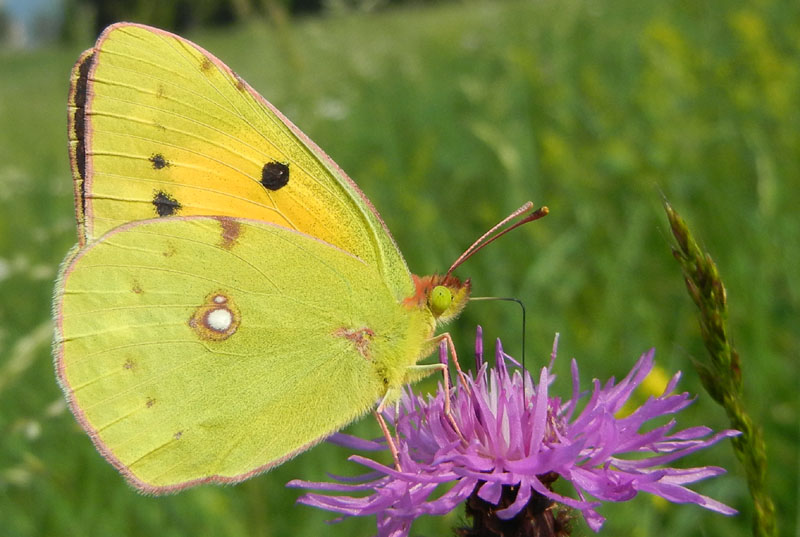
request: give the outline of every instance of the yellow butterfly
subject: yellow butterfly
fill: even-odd
[[[536,218],[528,203],[485,235],[442,276],[414,277],[375,208],[345,173],[292,123],[212,54],[178,36],[147,26],[123,23],[106,28],[94,47],[83,54],[73,70],[68,123],[79,241],[62,264],[53,308],[56,321],[55,358],[58,378],[76,417],[100,451],[134,486],[147,493],[165,493],[205,482],[237,482],[279,464],[315,444],[374,407],[397,399],[401,387],[442,367],[416,364],[440,342],[434,327],[457,316],[468,300],[471,286],[450,274],[458,263],[501,234],[490,234],[510,220],[519,220],[513,227]]]

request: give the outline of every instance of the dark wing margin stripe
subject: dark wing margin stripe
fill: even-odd
[[[79,238],[82,244],[85,237],[84,227],[85,219],[86,142],[87,127],[86,120],[86,109],[89,85],[89,75],[95,62],[96,53],[94,49],[89,49],[83,53],[73,68],[69,98],[68,117],[68,133],[70,152],[70,160],[73,174],[76,216],[79,226]]]

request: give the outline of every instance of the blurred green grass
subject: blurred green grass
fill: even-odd
[[[383,216],[415,273],[442,272],[473,239],[528,198],[552,208],[549,218],[516,232],[470,260],[458,273],[472,277],[475,294],[517,296],[529,306],[528,363],[543,364],[556,331],[562,333],[558,370],[566,373],[568,357],[578,357],[585,380],[624,374],[639,354],[655,345],[657,362],[668,371],[685,370],[681,388],[700,395],[679,424],[725,428],[724,414],[703,394],[688,362],[703,353],[693,309],[669,250],[670,237],[659,199],[663,191],[713,255],[727,284],[733,334],[743,360],[746,396],[755,419],[764,428],[770,456],[770,479],[784,535],[797,532],[798,448],[798,305],[800,301],[800,61],[800,8],[794,0],[641,3],[634,0],[589,3],[578,0],[479,2],[296,21],[281,31],[257,23],[231,31],[186,36],[218,55],[297,123],[356,180]],[[372,520],[324,526],[327,515],[293,503],[298,493],[282,488],[290,478],[323,479],[325,472],[352,473],[344,451],[325,444],[269,473],[235,487],[205,487],[164,498],[143,497],[133,492],[97,453],[66,410],[51,366],[49,316],[53,282],[60,259],[75,241],[65,127],[68,73],[81,48],[0,54],[0,461],[0,517],[3,535],[179,535],[262,536],[334,534],[372,535]],[[606,535],[748,535],[750,511],[744,480],[728,445],[717,446],[686,461],[684,465],[719,464],[732,470],[726,476],[694,487],[743,511],[731,519],[691,506],[668,506],[643,496],[625,504],[604,506]],[[483,324],[487,340],[502,336],[506,349],[515,354],[520,338],[518,311],[509,305],[474,303],[451,328],[468,363],[475,324]],[[411,534],[443,536],[462,514],[444,519],[423,519]],[[378,435],[371,419],[355,425],[360,434]]]

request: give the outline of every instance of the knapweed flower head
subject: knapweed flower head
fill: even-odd
[[[674,432],[675,420],[642,432],[648,421],[675,414],[693,402],[688,393],[673,393],[681,373],[674,375],[661,396],[651,397],[637,408],[620,412],[653,367],[653,349],[639,358],[630,373],[619,382],[594,380],[590,391],[580,392],[577,361],[571,360],[572,391],[566,400],[551,394],[556,344],[548,367],[542,368],[535,384],[527,372],[511,371],[498,340],[495,368],[483,362],[480,328],[477,342],[478,372],[466,376],[466,384],[425,397],[414,394],[408,387],[397,409],[387,409],[383,416],[394,425],[400,470],[356,454],[348,459],[372,470],[355,478],[333,477],[337,482],[291,481],[289,486],[326,491],[304,495],[298,502],[349,516],[377,515],[379,537],[407,536],[412,521],[422,515],[444,515],[467,500],[467,512],[475,516],[478,505],[492,505],[491,513],[503,522],[526,516],[535,524],[538,515],[554,535],[567,530],[553,510],[558,504],[581,511],[590,528],[598,532],[606,519],[597,512],[603,501],[624,502],[645,491],[676,503],[692,503],[729,516],[737,511],[685,487],[690,484],[725,472],[720,467],[672,468],[667,464],[739,432],[728,430],[713,435],[708,427],[694,427]],[[385,444],[337,434],[335,442],[357,448],[386,449]],[[559,477],[572,485],[576,498],[556,493],[550,488]],[[450,397],[450,418],[445,412],[445,397]]]

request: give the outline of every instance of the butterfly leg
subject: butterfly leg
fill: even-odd
[[[383,402],[373,413],[387,441],[387,443],[394,460],[396,470],[402,473],[402,469],[399,458],[399,452],[386,423],[381,413]]]
[[[412,383],[437,371],[443,372],[444,392],[443,409],[445,417],[462,442],[467,442],[452,414],[451,407],[451,386],[447,364],[447,344],[441,340],[440,345],[440,364],[424,364],[411,366],[407,369],[404,384]],[[387,406],[393,403],[399,407],[401,394],[399,389],[389,389],[378,406],[373,412],[381,428],[393,457],[398,471],[403,471],[399,459],[399,451],[394,440],[391,435],[382,413]],[[396,417],[399,409],[395,413]]]
[[[451,336],[448,331],[434,337],[434,342],[440,344],[445,341],[451,355],[460,380],[463,387],[469,395],[471,392],[466,379],[466,376],[462,369],[458,360],[457,353]],[[444,376],[448,376],[446,372]]]
[[[451,388],[451,384],[449,374],[446,342],[443,337],[439,342],[440,363],[436,364],[426,364],[411,366],[407,372],[406,377],[411,382],[419,378],[426,376],[435,371],[441,371],[443,375],[444,389],[444,413],[446,418],[454,430],[464,442],[465,438],[453,417],[451,411],[451,400],[450,396]],[[469,390],[466,384],[466,378],[462,376],[465,389]]]
[[[402,388],[389,388],[386,393],[373,413],[383,433],[393,457],[397,471],[402,472],[402,467],[399,458],[399,451],[395,442],[383,417],[382,413],[390,404],[394,404],[395,408],[395,420],[399,412],[400,399],[402,396]],[[430,373],[421,373],[420,376],[414,378],[420,378],[428,375]],[[414,382],[407,377],[406,382]]]

